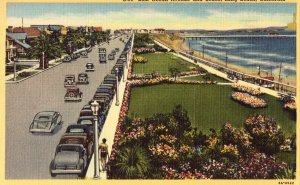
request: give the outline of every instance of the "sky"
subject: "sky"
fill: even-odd
[[[174,29],[212,29],[223,30],[245,28],[259,28],[273,26],[285,26],[293,20],[293,14],[296,9],[296,4],[292,3],[284,3],[277,4],[273,3],[253,3],[249,4],[241,3],[226,4],[210,3],[149,3],[145,4],[137,3],[87,3],[83,4],[75,3],[7,3],[7,15],[6,26],[21,26],[23,17],[24,26],[29,26],[32,24],[58,24],[68,26],[101,26],[105,29],[118,29],[122,28],[149,29],[157,28]]]

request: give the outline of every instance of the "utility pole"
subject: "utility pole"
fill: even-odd
[[[226,54],[226,58],[225,56],[226,62],[226,69],[227,67],[228,58],[227,55],[227,50],[225,50]]]
[[[281,82],[281,77],[282,65],[282,61],[280,64],[279,74],[278,81]]]

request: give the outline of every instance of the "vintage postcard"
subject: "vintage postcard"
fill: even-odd
[[[9,1],[1,3],[3,21],[1,35],[2,51],[1,101],[2,147],[2,184],[36,183],[65,184],[107,183],[111,180],[166,180],[159,183],[238,183],[299,184],[299,152],[297,146],[299,123],[297,109],[299,105],[297,72],[299,47],[297,31],[299,27],[299,4],[295,1],[170,1],[141,1],[135,0],[113,1]]]

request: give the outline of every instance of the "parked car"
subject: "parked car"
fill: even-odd
[[[69,75],[65,75],[64,86],[67,87],[75,87],[76,86],[75,75],[71,74],[67,74]]]
[[[64,98],[65,101],[81,101],[82,99],[82,93],[78,87],[73,87],[71,88],[67,88],[67,91]]]
[[[79,73],[78,76],[78,80],[77,84],[89,84],[88,76],[87,73]]]
[[[88,63],[87,62],[85,71],[88,72],[94,72],[95,71],[94,64],[92,63]]]
[[[111,95],[112,97],[114,95],[114,91],[112,87],[102,86],[101,86],[97,88],[96,93],[107,93]]]
[[[62,117],[60,113],[59,112],[51,111],[44,111],[36,114],[31,124],[30,123],[29,131],[32,133],[53,133],[55,129],[57,126],[62,124]]]
[[[111,54],[115,55],[117,53],[115,52],[117,51],[113,50],[112,49]]]
[[[68,55],[63,58],[63,62],[71,62],[72,61],[72,57],[69,55]]]
[[[119,48],[115,48],[115,51],[118,52],[119,52]]]
[[[75,144],[76,142],[78,143],[82,143],[87,150],[87,154],[89,159],[92,157],[93,151],[93,142],[94,144],[93,132],[90,131],[88,127],[89,126],[77,124],[71,124],[73,125],[69,125],[66,131],[66,132],[62,137],[60,143]],[[83,143],[75,140],[82,140],[83,138]]]
[[[115,55],[113,54],[109,54],[108,56],[108,60],[114,60],[115,59]]]
[[[79,117],[77,121],[77,124],[82,125],[83,125],[87,126],[90,131],[93,132],[94,128],[94,116],[92,111],[90,110],[92,109],[87,110],[89,109],[84,109],[80,111],[80,113]],[[99,119],[101,115],[100,108],[99,111],[98,123],[100,123],[100,119]],[[100,124],[98,124],[98,128],[100,131]]]
[[[87,151],[84,145],[85,142],[84,139],[79,139],[74,143],[73,143],[68,139],[62,138],[59,145],[56,148],[54,159],[51,161],[50,168],[50,172],[52,177],[54,177],[58,174],[76,174],[80,177],[82,177],[85,175],[84,173],[87,167],[88,162],[88,158]]]
[[[113,84],[109,84],[101,83],[99,87],[99,88],[103,87],[101,88],[106,88],[110,89],[114,94],[115,92],[115,86]]]

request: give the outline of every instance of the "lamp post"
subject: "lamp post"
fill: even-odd
[[[94,119],[94,179],[98,179],[100,178],[99,169],[99,152],[98,148],[99,144],[98,137],[98,119],[99,103],[95,101],[91,103],[91,109],[93,113]]]
[[[123,62],[123,82],[125,82],[125,62]]]
[[[116,73],[116,101],[115,105],[118,106],[119,106],[119,96],[118,98],[119,95],[119,91],[118,93],[119,89],[118,84],[119,86],[118,81],[118,68],[115,69]]]
[[[42,58],[43,62],[42,60],[43,64],[43,71],[45,69],[45,65],[44,52],[42,52]]]
[[[16,59],[17,58],[13,57],[13,60],[14,64],[13,62],[14,68],[14,81],[16,81],[16,75],[17,77],[16,70]]]

